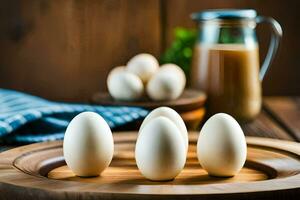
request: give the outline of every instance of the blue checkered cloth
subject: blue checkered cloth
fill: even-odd
[[[126,106],[119,107],[97,106],[78,104],[72,104],[52,102],[44,99],[12,90],[0,89],[0,143],[28,143],[58,140],[63,139],[65,130],[71,119],[78,114],[85,111],[92,111],[101,115],[112,129],[119,126],[144,118],[148,113],[146,110],[135,107],[124,107]]]

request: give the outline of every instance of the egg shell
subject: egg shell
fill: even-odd
[[[65,160],[69,168],[78,176],[88,177],[89,176],[96,176],[100,175],[103,170],[108,167],[112,159],[114,150],[114,144],[111,130],[105,120],[101,116],[96,113],[92,112],[84,112],[79,114],[74,118],[70,122],[66,130],[64,139],[63,144],[63,152]]]
[[[130,101],[135,100],[139,98],[143,95],[144,89],[144,88],[143,84],[139,77],[134,74],[122,69],[123,68],[119,68],[108,75],[107,82],[108,91],[113,98],[119,100]]]
[[[124,66],[118,66],[114,68],[109,72],[109,73],[107,77],[107,81],[111,78],[113,74],[121,72],[126,71],[126,67]]]
[[[157,117],[146,124],[144,128],[140,132],[137,139],[135,150],[135,157],[137,165],[142,175],[151,180],[156,181],[160,181],[171,180],[175,178],[182,170],[185,164],[187,152],[186,151],[186,147],[179,130],[176,126],[172,121],[165,117]]]
[[[186,83],[186,77],[184,72],[178,65],[170,63],[166,64],[164,64],[160,66],[160,71],[163,71],[171,73],[176,73],[179,78],[180,76],[180,80],[181,78],[183,88],[185,87]]]
[[[169,64],[161,67],[153,77],[151,78],[146,87],[146,90],[149,97],[153,100],[159,101],[168,100],[174,100],[178,98],[182,93],[185,87],[186,81],[185,76],[182,70],[177,66],[173,64]]]
[[[144,82],[142,83],[147,83],[149,79],[153,76],[158,69],[159,68],[159,64],[156,58],[150,54],[144,53],[143,53],[135,56],[128,61],[127,66],[128,71],[129,71],[135,74],[140,77],[140,79]]]
[[[244,164],[246,160],[247,152],[247,146],[244,134],[240,126],[236,120],[228,114],[222,113],[218,113],[209,118],[204,125],[200,132],[197,145],[197,153],[198,159],[201,165],[210,175],[215,176],[227,177],[236,175],[240,171]]]
[[[145,126],[145,125],[155,118],[159,117],[160,116],[166,117],[169,119],[176,125],[180,132],[185,143],[187,151],[188,149],[188,142],[189,144],[188,137],[188,132],[184,122],[180,115],[174,110],[168,107],[160,107],[151,111],[143,121],[142,125],[141,123],[140,132]]]

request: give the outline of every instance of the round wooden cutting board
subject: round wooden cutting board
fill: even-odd
[[[245,166],[235,177],[225,178],[210,177],[199,165],[196,154],[197,132],[189,132],[190,143],[187,162],[183,171],[173,181],[161,182],[155,182],[147,180],[141,175],[136,166],[134,156],[134,149],[137,132],[123,132],[114,134],[115,148],[114,158],[111,164],[99,177],[81,178],[74,175],[66,165],[63,157],[61,141],[33,144],[13,149],[0,154],[0,199],[99,199],[242,199],[299,199],[300,191],[300,144],[298,143],[265,138],[247,137],[248,154]]]
[[[183,112],[192,111],[203,107],[206,100],[206,94],[203,92],[190,89],[186,89],[183,93],[178,99],[169,101],[153,101],[146,97],[145,97],[138,101],[121,101],[115,100],[107,93],[97,93],[92,97],[91,102],[91,103],[103,105],[118,106],[136,106],[151,110],[158,107],[163,106],[167,106],[172,108],[178,112]]]

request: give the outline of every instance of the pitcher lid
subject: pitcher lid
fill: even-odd
[[[194,20],[200,21],[204,20],[223,19],[251,19],[256,17],[257,15],[256,11],[252,9],[211,9],[209,10],[204,10],[200,12],[193,13],[191,14],[191,18]]]

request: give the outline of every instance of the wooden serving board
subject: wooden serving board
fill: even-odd
[[[138,101],[121,101],[115,100],[107,93],[96,93],[91,99],[91,103],[103,105],[118,106],[136,106],[151,110],[158,107],[163,106],[167,106],[172,108],[178,112],[183,112],[192,111],[203,107],[206,100],[206,94],[203,92],[195,90],[189,89],[185,89],[185,90],[182,95],[178,99],[169,101],[153,101],[151,100],[147,97],[146,96],[142,98]]]
[[[196,154],[197,132],[189,132],[190,143],[187,162],[183,171],[173,181],[163,182],[154,182],[145,179],[137,169],[134,157],[134,149],[137,133],[133,132],[114,133],[115,150],[114,158],[111,164],[99,177],[87,178],[81,178],[74,175],[66,165],[63,157],[61,141],[33,144],[13,149],[0,154],[0,199],[116,199],[239,199],[243,198],[250,199],[299,199],[300,191],[300,143],[272,139],[252,137],[247,137],[248,149],[248,154],[245,166],[235,177],[227,178],[210,177],[199,165]]]

